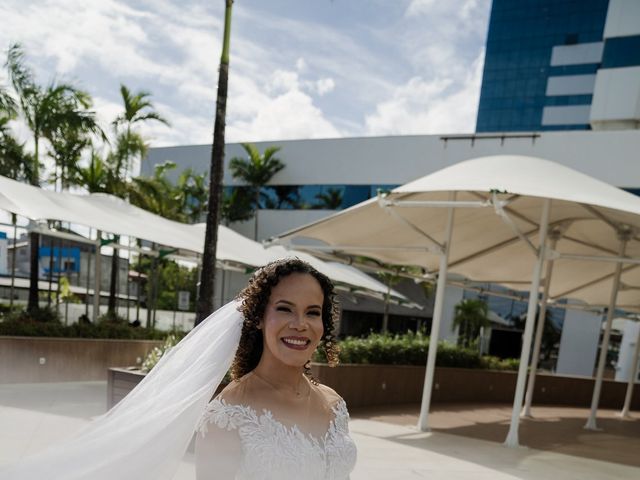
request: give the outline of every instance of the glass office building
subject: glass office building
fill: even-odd
[[[590,129],[589,114],[593,95],[596,74],[602,63],[603,36],[609,0],[494,0],[492,5],[476,130],[478,132],[499,132]]]

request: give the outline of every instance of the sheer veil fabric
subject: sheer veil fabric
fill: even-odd
[[[214,392],[232,363],[240,339],[243,317],[238,310],[239,302],[231,302],[219,309],[191,331],[184,339],[168,352],[136,388],[113,408],[84,427],[72,438],[33,456],[26,457],[18,462],[0,467],[0,478],[4,480],[139,480],[144,479],[169,480],[173,477],[193,435],[199,420]]]

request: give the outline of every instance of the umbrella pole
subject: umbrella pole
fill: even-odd
[[[543,291],[536,328],[536,333],[534,343],[534,347],[525,398],[525,406],[521,417],[532,418],[531,409],[532,399],[535,386],[536,375],[538,366],[542,338],[544,329],[550,285],[554,263],[554,259],[549,259],[546,266]],[[551,239],[550,250],[555,250],[559,235],[554,231],[550,235]]]
[[[509,447],[519,447],[518,435],[519,425],[519,419],[523,401],[525,384],[526,380],[533,333],[533,329],[538,300],[539,291],[542,268],[545,256],[545,245],[546,241],[551,200],[545,198],[543,206],[539,229],[539,244],[537,256],[537,260],[534,266],[533,277],[529,294],[529,300],[522,347],[512,414],[510,426],[508,434],[504,444]]]
[[[617,295],[619,288],[620,280],[622,269],[622,262],[617,262],[615,268],[614,279],[608,307],[606,324],[600,351],[594,389],[593,391],[590,414],[584,428],[588,430],[599,430],[596,423],[597,410],[599,403],[608,348],[613,318],[614,317]],[[621,230],[617,233],[620,239],[619,257],[623,257],[625,252],[627,242],[630,237],[629,230]]]
[[[623,418],[630,418],[630,413],[629,415],[631,401],[636,379],[638,375],[638,363],[640,352],[640,329],[639,329],[633,356],[633,362],[632,367],[630,370],[630,375],[627,388],[624,405],[620,415]]]
[[[92,319],[94,324],[97,324],[99,313],[100,302],[101,276],[101,231],[97,230],[96,244],[95,251],[95,270],[94,287],[93,306]]]
[[[449,207],[448,214],[445,238],[444,249],[440,257],[437,286],[432,324],[431,328],[425,377],[420,414],[418,424],[418,428],[422,431],[429,431],[428,418],[430,407],[431,397],[435,367],[438,342],[444,299],[448,266],[448,260],[452,235],[454,211],[454,207]],[[449,195],[451,201],[455,201],[455,192]]]
[[[90,282],[91,260],[91,250],[90,246],[87,250],[87,257],[86,255],[87,261],[86,285],[85,302],[85,315],[88,320],[89,316],[89,298]],[[89,228],[89,239],[91,236],[92,230],[93,229]]]
[[[17,239],[17,215],[14,213],[12,213],[13,233],[13,250],[11,266],[11,275],[10,298],[10,310],[13,310],[14,297],[15,275],[15,271],[17,251],[16,247]]]

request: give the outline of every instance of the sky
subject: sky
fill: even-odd
[[[233,8],[226,138],[228,142],[367,136],[474,132],[491,0],[236,0]],[[0,45],[3,58],[10,43],[21,42],[39,82],[45,84],[55,79],[70,82],[89,92],[94,97],[94,108],[105,129],[121,110],[119,88],[122,83],[134,91],[150,91],[157,110],[171,122],[169,127],[158,124],[145,126],[143,132],[152,146],[211,143],[224,14],[224,0],[3,0],[0,4]],[[7,84],[5,69],[0,72],[0,83]]]

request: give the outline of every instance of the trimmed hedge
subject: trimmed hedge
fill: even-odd
[[[125,323],[103,322],[96,325],[78,323],[66,326],[58,322],[42,322],[30,320],[6,320],[0,323],[0,335],[11,336],[85,338],[110,339],[162,340],[167,337],[167,332],[137,327],[132,327]],[[185,336],[180,331],[175,335]]]
[[[340,350],[340,359],[341,363],[364,364],[417,365],[422,366],[426,363],[429,344],[429,337],[421,333],[408,332],[402,335],[380,334],[372,334],[365,338],[359,338],[349,337],[339,342]],[[479,356],[476,350],[462,348],[446,342],[441,342],[438,347],[436,362],[438,366],[447,367],[470,368],[501,370],[518,370],[519,359],[502,359],[490,356]],[[314,361],[327,363],[325,352],[319,348],[314,357]]]

